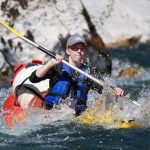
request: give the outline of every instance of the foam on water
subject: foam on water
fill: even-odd
[[[102,114],[105,118],[108,114],[115,120],[126,120],[124,119],[130,120],[134,120],[141,125],[145,127],[150,127],[150,94],[149,90],[144,90],[140,93],[140,97],[136,101],[142,105],[142,107],[139,107],[130,102],[128,97],[124,97],[116,99],[112,93],[110,93],[107,96],[108,92],[104,92],[102,93],[104,94],[100,95],[95,91],[90,91],[88,95],[88,101],[89,111],[91,108],[91,110],[95,109],[96,110],[94,115],[95,119],[95,125],[103,125],[103,127],[107,128],[111,127],[110,124],[109,124],[99,121],[103,118],[99,118],[97,114]],[[32,109],[32,112],[28,118],[26,120],[24,124],[16,124],[14,128],[10,130],[5,125],[1,115],[0,122],[0,132],[2,133],[14,135],[21,135],[42,128],[42,125],[54,124],[70,122],[74,121],[74,112],[71,110],[64,107],[62,107],[61,111],[56,110],[52,111],[43,110],[39,111],[33,111]],[[1,106],[4,101],[8,95],[10,93],[11,89],[2,89],[0,90],[1,102]],[[99,102],[103,102],[105,99],[105,107],[103,104],[100,108],[99,106]],[[29,109],[28,112],[29,114]]]
[[[109,86],[104,88],[104,92],[100,95],[97,91],[91,90],[88,95],[88,102],[87,104],[89,108],[87,116],[90,116],[89,112],[92,112],[94,117],[94,125],[102,125],[105,129],[112,126],[107,122],[103,122],[100,120],[106,118],[110,115],[113,120],[135,120],[139,124],[145,127],[150,127],[150,92],[149,87],[150,75],[149,77],[150,69],[148,68],[144,68],[135,64],[131,64],[127,61],[123,63],[118,59],[114,59],[112,63],[116,65],[113,69],[112,77],[104,77],[107,86],[108,85],[126,87],[127,85],[127,89],[133,89],[128,91],[128,96],[116,99],[113,94],[112,90],[109,91]],[[6,127],[1,115],[0,116],[0,132],[6,134],[16,135],[20,135],[42,128],[43,125],[53,125],[51,124],[57,125],[68,122],[74,122],[74,112],[66,107],[62,107],[61,111],[44,111],[44,110],[32,112],[26,120],[26,124],[16,124],[14,128],[11,130]],[[138,75],[131,79],[127,78],[114,78],[117,76],[118,68],[124,68],[128,66],[133,66],[137,68],[141,72]],[[12,88],[6,89],[1,87],[0,92],[0,107],[2,105],[12,90]],[[138,87],[140,92],[139,92],[136,97],[132,90],[136,87]],[[137,106],[130,101],[130,99],[134,100],[141,104],[141,108]]]
[[[13,128],[12,129],[8,129],[6,126],[2,116],[2,114],[0,114],[0,132],[6,134],[13,135],[18,136],[16,135],[21,135],[25,134],[29,132],[33,132],[33,131],[41,129],[43,125],[49,125],[56,124],[54,125],[64,122],[62,123],[67,123],[72,121],[72,120],[75,116],[74,117],[74,112],[71,108],[70,110],[66,105],[61,105],[61,109],[59,110],[53,109],[55,110],[44,110],[28,109],[26,110],[27,116],[25,119],[26,120],[22,123],[15,123]]]
[[[145,82],[143,83],[146,84],[148,83],[146,82],[150,80],[150,68],[145,68],[137,64],[134,64],[132,63],[128,60],[124,61],[117,59],[113,59],[113,66],[112,73],[112,77],[108,77],[108,78],[106,77],[110,84],[123,85],[121,86],[126,85],[130,86],[136,85],[140,86],[141,82]],[[118,73],[127,68],[129,67],[132,67],[138,70],[138,72],[135,76],[130,78],[124,77],[116,78],[114,81],[114,77],[117,77],[119,74]]]
[[[142,87],[142,90],[140,86],[140,92],[141,91],[136,98],[135,100],[135,96],[133,100],[132,97],[131,99],[132,91],[126,96],[116,98],[113,93],[113,90],[108,86],[104,87],[103,91],[104,91],[102,95],[100,95],[99,99],[95,105],[87,110],[81,117],[80,122],[82,123],[91,124],[95,124],[102,125],[107,128],[111,126],[112,127],[114,128],[114,120],[122,121],[127,120],[133,120],[139,125],[145,127],[149,127],[150,125],[150,97],[149,90],[146,85]],[[112,83],[117,86],[118,82],[111,77],[106,77],[105,80],[107,84],[105,85],[110,85],[110,83]],[[138,106],[131,102],[134,100],[141,104],[141,107]],[[128,85],[128,82],[132,79],[124,79],[126,85]],[[135,80],[133,78],[132,81],[133,79],[132,86],[134,86],[137,84]],[[92,101],[93,105],[94,104],[93,102],[93,98]],[[147,79],[146,77],[146,79],[144,78],[146,81]]]

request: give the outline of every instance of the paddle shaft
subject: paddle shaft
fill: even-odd
[[[56,58],[56,55],[51,52],[43,47],[28,39],[15,30],[5,23],[0,20],[0,24],[1,24],[16,35],[18,37],[26,42],[40,50],[53,58]],[[71,68],[80,73],[84,75],[88,78],[95,82],[101,86],[104,86],[103,82],[95,78],[91,75],[74,66],[67,62],[68,61],[62,60],[62,64],[63,63],[67,65]],[[140,107],[141,105],[135,101],[132,101],[132,103]]]
[[[4,22],[0,20],[0,24],[1,24],[5,27],[10,31],[12,32],[18,37],[26,42],[40,50],[53,58],[54,58],[57,56],[51,52],[43,47],[28,39],[15,30]],[[104,82],[102,82],[99,80],[95,78],[91,75],[74,66],[67,62],[68,61],[62,60],[62,64],[63,63],[67,65],[71,68],[80,73],[84,75],[95,82],[101,86],[105,85],[102,83]]]
[[[102,86],[103,86],[103,83],[99,80],[95,78],[91,75],[74,66],[67,62],[68,61],[62,60],[62,64],[63,63],[67,65],[71,68],[80,73],[84,75],[98,84]],[[28,39],[24,37],[22,39],[33,46],[45,53],[53,58],[57,57],[54,55],[56,54],[54,54],[43,47]]]

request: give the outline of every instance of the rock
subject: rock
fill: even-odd
[[[106,48],[107,46],[114,45],[121,46],[133,44],[138,42],[142,42],[149,41],[150,35],[149,30],[150,20],[149,13],[150,2],[147,0],[137,0],[136,2],[128,0],[124,1],[114,0],[101,0],[101,2],[98,0],[93,1],[89,0],[75,0],[77,1],[69,0],[58,0],[52,1],[42,0],[44,1],[36,0],[33,1],[21,0],[10,1],[6,0],[1,0],[0,5],[1,9],[0,16],[4,22],[5,21],[11,26],[22,34],[25,35],[40,45],[46,48],[62,54],[65,52],[54,45],[58,43],[60,35],[65,38],[69,35],[76,33],[86,36],[88,42],[92,48],[91,48],[90,54],[93,53],[92,60],[94,59],[93,64],[104,64],[98,69],[110,73],[111,71],[111,58]],[[46,55],[30,46],[26,43],[16,38],[12,34],[2,27],[0,29],[0,33],[7,43],[6,43],[11,49],[12,54],[10,57],[15,57],[16,63],[20,63],[25,62],[32,59],[43,59],[48,62],[49,58]],[[133,6],[132,8],[129,6]],[[95,59],[97,63],[95,63]]]
[[[135,77],[138,73],[138,69],[132,67],[128,67],[128,68],[121,70],[118,76],[119,77],[124,77],[131,78]]]
[[[97,30],[97,31],[104,41],[106,45],[106,46],[110,44],[117,44],[118,39],[126,40],[139,36],[141,37],[139,42],[145,42],[142,40],[146,40],[148,41],[149,40],[142,37],[146,37],[144,36],[150,37],[149,27],[150,25],[150,16],[149,18],[150,11],[149,6],[150,8],[150,1],[148,0],[141,0],[133,1],[128,0],[124,1],[116,0],[101,0],[101,3],[97,0],[93,1],[89,0],[83,0],[84,5],[88,11],[92,19],[92,21],[95,26]]]
[[[91,17],[86,9],[80,0],[73,1],[65,0],[64,1],[60,0],[48,2],[45,7],[45,1],[41,1],[37,0],[33,2],[22,1],[24,2],[22,4],[20,0],[17,0],[13,2],[3,1],[1,6],[5,6],[2,11],[2,15],[6,15],[7,23],[21,33],[25,33],[24,35],[31,40],[37,43],[45,43],[44,47],[49,47],[56,53],[64,55],[64,51],[66,43],[68,36],[73,34],[78,33],[85,36],[88,44],[91,48],[89,54],[90,57],[88,58],[90,63],[93,67],[97,67],[100,72],[110,74],[111,72],[111,58],[109,53],[102,39],[98,33],[94,25],[91,20]],[[16,63],[24,62],[30,59],[29,57],[40,59],[44,58],[46,62],[49,58],[39,51],[32,51],[30,46],[22,41],[18,39],[13,40],[12,35],[9,31],[7,36],[5,31],[4,34],[7,38],[5,40],[13,51],[13,55],[15,55],[20,59],[16,59]],[[9,17],[10,14],[13,15],[11,12],[12,8],[16,10],[19,10],[16,16]],[[40,15],[34,15],[34,13]],[[46,9],[41,9],[44,7]],[[94,65],[97,64],[97,66]]]
[[[119,39],[115,41],[117,42],[110,44],[108,44],[107,47],[114,48],[126,47],[129,46],[134,45],[138,43],[140,43],[141,37],[142,36],[137,36],[127,39]]]

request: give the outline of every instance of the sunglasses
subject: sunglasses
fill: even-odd
[[[86,49],[86,47],[69,47],[70,49],[74,51],[78,51],[80,48],[81,51],[85,51]]]

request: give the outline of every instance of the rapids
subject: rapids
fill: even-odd
[[[22,125],[16,124],[15,128],[11,129],[7,129],[1,115],[0,116],[0,146],[1,148],[14,149],[18,148],[23,149],[24,144],[28,150],[31,145],[32,149],[33,149],[40,145],[39,149],[51,148],[52,149],[69,149],[69,147],[77,144],[79,149],[85,148],[82,143],[86,142],[87,146],[96,148],[104,148],[104,147],[109,149],[117,147],[118,148],[129,148],[138,147],[145,148],[149,147],[148,141],[144,137],[149,134],[150,120],[150,52],[149,53],[150,46],[146,45],[137,45],[132,47],[119,49],[110,49],[113,61],[113,71],[111,77],[104,77],[106,83],[107,83],[104,89],[103,94],[99,95],[96,91],[92,90],[88,93],[88,111],[81,116],[79,118],[75,118],[73,114],[70,110],[65,109],[64,113],[59,112],[41,111],[32,113],[26,121],[27,124]],[[134,120],[140,125],[144,127],[141,129],[132,129],[124,130],[122,129],[114,130],[114,125],[112,124],[112,120]],[[133,67],[138,70],[138,74],[134,77],[130,78],[124,77],[117,77],[121,70],[128,67]],[[113,86],[117,86],[122,87],[125,91],[126,96],[117,99],[112,95],[112,90],[108,90],[110,84]],[[1,107],[6,98],[12,90],[11,88],[0,87],[0,105]],[[92,116],[91,120],[85,123],[83,120],[85,116],[87,116],[87,112],[88,112],[88,116]],[[141,107],[138,107],[129,100],[134,100],[141,104]],[[142,145],[137,142],[142,141],[144,138],[146,145]],[[91,145],[87,144],[87,141],[92,141]],[[111,143],[111,147],[107,144]],[[139,137],[134,135],[136,133]],[[130,138],[133,137],[134,141]],[[77,149],[74,146],[73,149]],[[111,142],[112,140],[115,144]],[[116,137],[116,140],[113,138]],[[132,140],[132,144],[130,143]],[[13,144],[13,146],[9,146]]]

